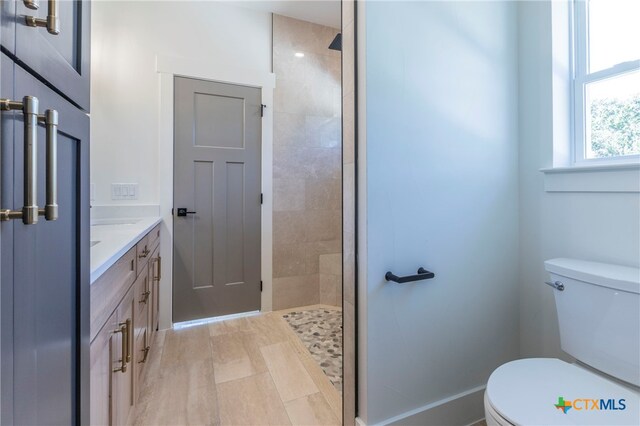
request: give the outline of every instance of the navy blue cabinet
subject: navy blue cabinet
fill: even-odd
[[[47,16],[48,1],[41,1],[39,10],[26,9],[24,1],[3,1],[0,6],[1,22],[0,98],[20,102],[27,96],[37,98],[39,118],[33,127],[35,136],[30,139],[23,111],[18,108],[4,109],[0,116],[0,209],[18,211],[25,205],[32,176],[37,190],[34,202],[42,210],[49,201],[46,189],[55,170],[58,211],[57,220],[47,220],[40,215],[36,224],[25,224],[20,218],[0,221],[0,424],[57,425],[89,424],[89,133],[89,44],[89,2],[58,1],[62,38],[50,34],[46,27],[30,27],[24,23],[24,15]],[[47,128],[46,110],[56,110],[58,119],[57,128],[49,126],[49,133],[58,136],[54,168],[47,155]],[[34,146],[36,153],[31,164],[26,160]],[[24,173],[32,166],[36,174]]]
[[[40,0],[39,9],[33,10],[25,5],[34,1],[6,0],[2,2],[2,27],[1,41],[3,50],[13,57],[26,69],[46,82],[63,96],[84,110],[89,111],[90,89],[90,2],[74,0]],[[45,21],[53,6],[57,24],[57,34],[53,34],[46,26],[29,26],[27,17]]]

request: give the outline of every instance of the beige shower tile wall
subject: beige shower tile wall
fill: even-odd
[[[350,426],[355,424],[356,412],[356,394],[355,390],[356,362],[355,344],[356,340],[355,320],[356,316],[355,309],[355,198],[355,87],[355,2],[351,0],[343,0],[342,5],[343,89],[343,190],[343,284],[343,399],[343,423]]]
[[[342,249],[342,215],[341,68],[340,52],[329,50],[329,45],[339,30],[274,14],[273,23],[273,68],[277,79],[274,97],[273,206],[273,310],[321,303],[320,257],[326,254],[340,254]],[[333,297],[332,305],[337,305],[337,297]],[[336,294],[342,292],[341,287],[335,289]]]
[[[342,253],[335,253],[333,254],[320,255],[319,276],[320,303],[328,305],[342,306]]]

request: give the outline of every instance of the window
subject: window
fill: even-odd
[[[573,44],[574,48],[574,104],[573,108],[574,130],[574,154],[575,164],[638,161],[640,157],[640,0],[574,0]]]

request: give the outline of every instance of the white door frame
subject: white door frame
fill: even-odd
[[[248,70],[231,63],[208,61],[197,59],[189,59],[163,55],[156,55],[156,70],[159,75],[159,163],[159,195],[163,237],[161,241],[160,253],[163,259],[161,271],[159,329],[172,328],[173,218],[171,211],[173,207],[174,161],[174,77],[179,76],[261,88],[262,92],[262,103],[266,105],[262,122],[262,158],[261,185],[264,198],[261,215],[261,273],[263,284],[263,290],[261,296],[261,311],[272,311],[272,223],[273,199],[272,195],[273,141],[273,93],[276,81],[274,73],[255,70]]]

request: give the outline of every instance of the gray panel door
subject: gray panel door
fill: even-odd
[[[177,322],[251,311],[260,309],[260,224],[261,116],[260,112],[261,92],[256,88],[177,77],[175,83],[174,238],[173,321]],[[187,216],[179,215],[179,209],[187,209]]]

